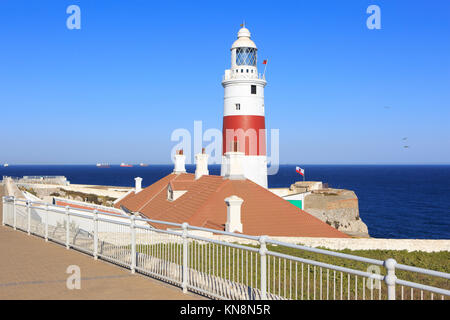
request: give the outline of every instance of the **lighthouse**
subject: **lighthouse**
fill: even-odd
[[[226,177],[229,166],[227,162],[230,158],[226,154],[236,152],[242,155],[242,168],[245,177],[262,186],[267,188],[267,168],[266,145],[264,91],[266,83],[264,74],[258,73],[257,62],[257,47],[251,39],[250,31],[244,25],[238,32],[236,41],[231,46],[231,68],[226,70],[222,82],[224,89],[223,144],[223,152],[221,170],[221,175]]]

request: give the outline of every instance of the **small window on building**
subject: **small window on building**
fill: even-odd
[[[241,69],[241,73],[243,73],[243,69]]]
[[[236,110],[240,110],[240,104],[238,103],[234,105],[236,105]]]
[[[251,85],[251,94],[256,94],[256,85]]]
[[[247,74],[249,71],[249,69],[246,69]]]
[[[252,68],[251,73],[253,73],[253,69]]]

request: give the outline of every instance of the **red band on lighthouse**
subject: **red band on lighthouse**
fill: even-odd
[[[246,115],[241,115],[239,116],[225,116],[223,119],[223,154],[229,151],[233,151],[232,146],[234,141],[238,141],[238,151],[243,152],[247,155],[266,155],[265,126],[265,120],[264,116]]]

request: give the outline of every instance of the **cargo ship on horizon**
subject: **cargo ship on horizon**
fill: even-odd
[[[109,164],[105,163],[97,163],[96,166],[100,168],[109,168],[110,166]]]
[[[120,165],[120,167],[133,167],[133,165],[124,163],[122,162]]]

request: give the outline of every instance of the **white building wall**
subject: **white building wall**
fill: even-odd
[[[267,160],[266,156],[248,156],[243,156],[242,166],[244,173],[245,178],[246,178],[266,188],[267,188],[268,184],[267,179]],[[225,176],[227,170],[227,166],[229,166],[227,159],[224,155],[222,158],[221,172],[221,176]]]

